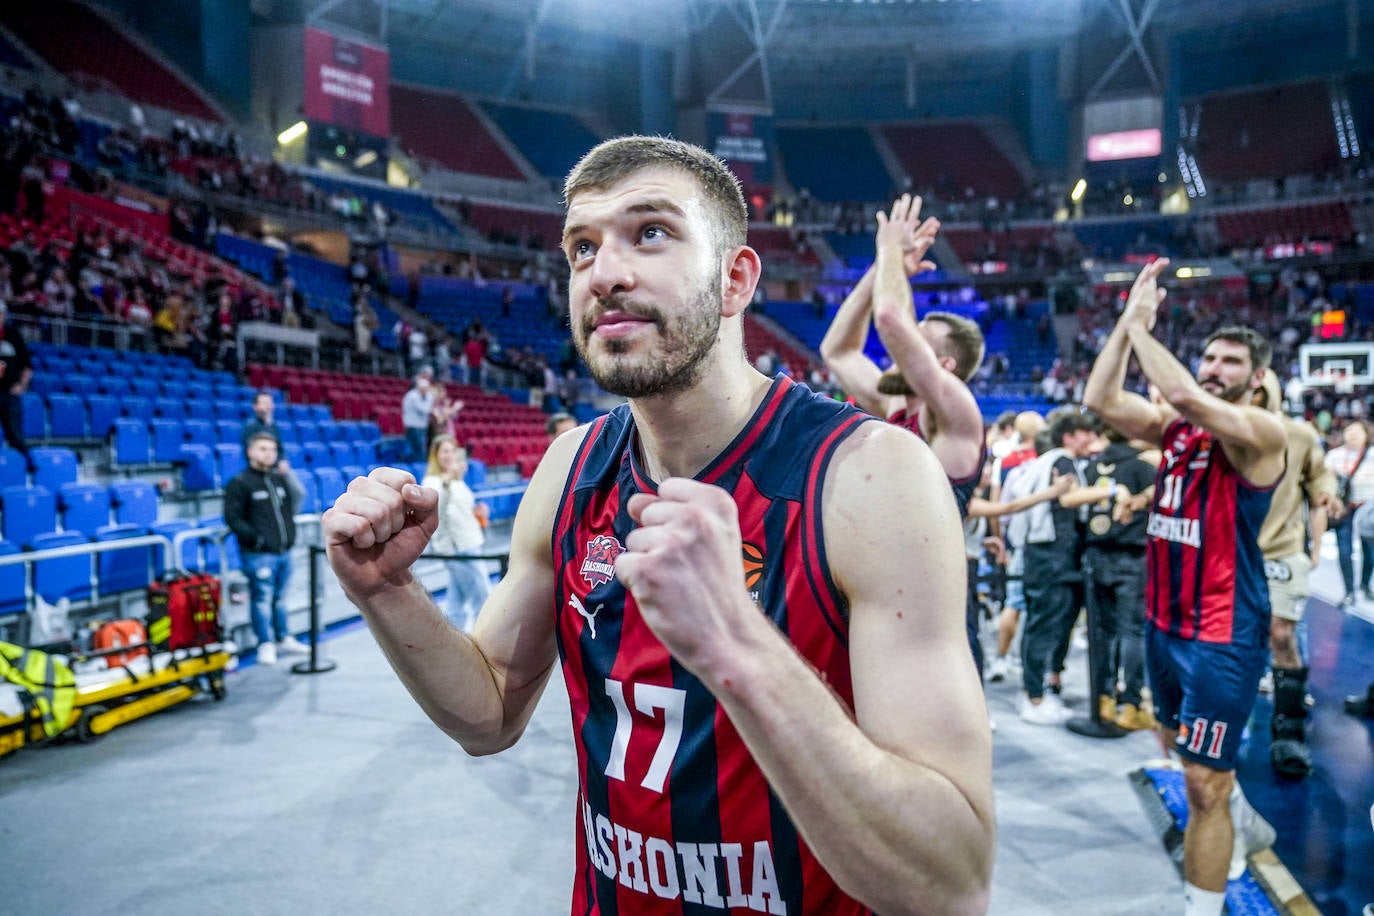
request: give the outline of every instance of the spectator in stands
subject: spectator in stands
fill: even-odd
[[[124,322],[130,334],[130,348],[146,352],[149,348],[154,316],[141,285],[134,285],[131,294],[126,297],[124,309]]]
[[[355,349],[359,355],[366,355],[370,353],[373,341],[373,336],[380,324],[377,314],[370,304],[366,296],[355,296],[353,300]]]
[[[433,350],[434,362],[438,381],[443,384],[452,380],[452,352],[449,334],[441,328],[435,327],[436,337]]]
[[[468,467],[467,453],[450,434],[442,434],[435,437],[429,449],[427,471],[420,485],[439,492],[438,526],[426,552],[443,555],[477,552],[485,541],[478,503],[464,480]],[[449,574],[448,619],[466,632],[471,631],[477,615],[491,590],[489,569],[485,561],[448,559],[443,562]]]
[[[72,318],[75,314],[75,302],[76,292],[63,268],[57,266],[51,272],[43,285],[43,297],[40,301],[40,311],[49,317]]]
[[[414,374],[419,371],[420,367],[427,364],[431,355],[429,351],[429,337],[422,323],[416,323],[411,329],[405,341],[408,373]]]
[[[433,389],[435,396],[435,402],[432,410],[428,435],[428,440],[431,444],[437,435],[449,435],[457,438],[454,420],[457,415],[464,407],[464,401],[451,399],[444,385],[435,382]]]
[[[5,326],[8,310],[4,302],[0,302],[0,429],[8,446],[22,453],[29,463],[29,452],[23,436],[22,409],[22,397],[27,389],[33,373],[32,364],[27,346],[17,328]]]
[[[237,367],[236,332],[237,322],[231,302],[225,297],[220,297],[216,309],[209,322],[207,331],[210,359],[210,369],[235,371]]]
[[[307,649],[289,632],[284,600],[291,569],[290,553],[295,541],[294,514],[305,492],[293,473],[278,470],[278,439],[268,432],[259,431],[247,443],[248,466],[225,486],[223,512],[226,523],[238,539],[242,556],[243,568],[248,578],[252,624],[258,642],[257,659],[263,665],[275,664],[278,651],[302,653]]]
[[[546,433],[550,442],[556,439],[564,433],[575,428],[579,425],[575,417],[570,414],[560,412],[550,416],[546,422]]]
[[[432,380],[432,369],[423,366],[415,375],[412,386],[402,398],[402,419],[407,445],[407,460],[414,462],[427,460],[427,439],[436,399],[436,394]]]
[[[271,436],[280,446],[282,442],[280,427],[274,422],[275,401],[271,392],[263,390],[255,394],[252,406],[254,417],[246,423],[242,435],[242,440],[246,451],[254,437],[264,434]],[[286,463],[283,459],[282,464]]]

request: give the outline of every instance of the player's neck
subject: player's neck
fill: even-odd
[[[641,449],[640,457],[645,471],[656,482],[671,477],[693,477],[706,467],[741,431],[762,402],[771,386],[771,381],[740,359],[706,369],[701,383],[689,390],[660,397],[634,400],[631,404]]]

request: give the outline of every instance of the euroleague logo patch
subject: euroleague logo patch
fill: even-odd
[[[581,576],[595,588],[605,584],[614,577],[614,566],[616,558],[626,550],[614,536],[600,535],[589,541],[587,545],[587,555],[580,569]]]
[[[759,584],[764,574],[764,554],[760,547],[750,542],[745,541],[742,546],[743,562],[746,588],[752,592]]]

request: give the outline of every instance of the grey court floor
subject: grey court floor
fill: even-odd
[[[21,751],[0,763],[0,913],[29,914],[555,914],[567,912],[572,876],[576,779],[566,694],[556,677],[519,745],[495,758],[471,759],[428,722],[392,673],[366,628],[354,624],[334,632],[321,648],[338,666],[328,674],[302,675],[248,663],[230,675],[228,697],[221,702],[195,701],[113,731],[95,742]],[[1015,686],[991,684],[987,702],[997,725],[994,743],[999,838],[992,914],[1181,914],[1181,883],[1142,812],[1125,774],[1160,752],[1148,732],[1106,743],[1023,723],[1015,717]],[[1087,706],[1083,654],[1070,657],[1066,699],[1080,710]]]

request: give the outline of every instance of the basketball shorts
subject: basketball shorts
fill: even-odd
[[[1309,592],[1309,581],[1311,569],[1311,558],[1303,552],[1279,559],[1265,561],[1264,565],[1270,596],[1270,603],[1273,616],[1296,623],[1302,620]]]
[[[1262,642],[1252,646],[1209,643],[1172,636],[1154,626],[1147,626],[1146,641],[1147,678],[1153,697],[1156,718],[1164,728],[1178,731],[1176,750],[1182,757],[1217,770],[1234,770],[1242,736],[1258,693],[1258,684],[1269,659],[1267,645]]]

